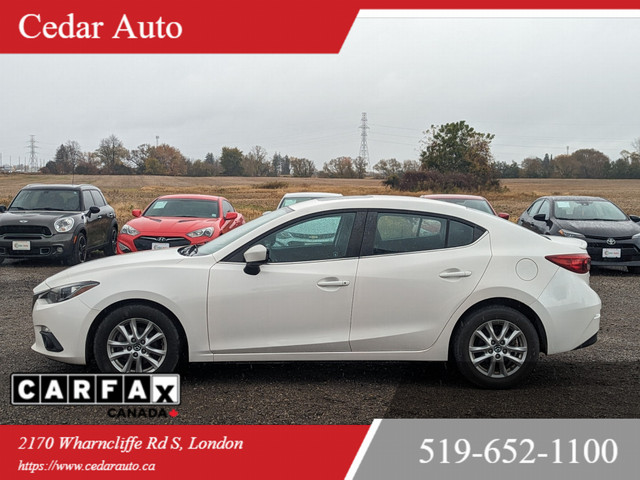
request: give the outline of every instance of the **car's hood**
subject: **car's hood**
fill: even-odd
[[[0,215],[0,224],[5,225],[23,224],[27,225],[31,224],[40,225],[44,225],[53,224],[54,221],[61,217],[77,215],[80,213],[78,212],[62,211],[6,211]]]
[[[219,228],[221,218],[202,218],[180,217],[138,217],[127,222],[129,226],[134,228],[143,235],[160,235],[167,236],[173,234],[185,234],[201,228],[205,228],[211,226]]]
[[[163,267],[175,265],[187,258],[179,253],[177,248],[131,253],[97,259],[68,268],[48,278],[34,289],[34,293],[39,293],[50,288],[85,281],[100,281],[100,279],[112,274],[116,271],[121,270],[120,275],[124,275],[132,269],[137,269],[149,267]]]
[[[607,221],[587,220],[583,221],[569,220],[558,220],[558,225],[563,229],[582,234],[589,237],[630,237],[640,232],[640,226],[636,223],[630,220],[622,221]]]

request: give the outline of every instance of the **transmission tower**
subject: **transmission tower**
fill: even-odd
[[[29,154],[29,171],[34,172],[38,171],[38,165],[36,151],[38,147],[36,145],[35,135],[30,135],[30,139],[28,144]]]
[[[366,112],[362,112],[361,123],[360,127],[361,131],[361,142],[359,154],[359,158],[363,159],[366,163],[367,167],[367,171],[369,171],[369,155],[367,141],[367,131],[369,128],[367,125],[367,116]]]

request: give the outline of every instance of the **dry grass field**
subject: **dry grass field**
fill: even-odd
[[[260,216],[264,211],[274,209],[283,193],[297,191],[321,191],[341,193],[345,195],[384,194],[402,194],[384,187],[377,179],[341,179],[280,177],[276,178],[218,177],[111,176],[75,176],[74,183],[91,183],[102,189],[109,202],[115,207],[121,225],[132,218],[131,209],[143,208],[158,195],[174,193],[198,193],[224,196],[249,220]],[[617,204],[629,214],[640,214],[640,180],[533,179],[508,179],[502,181],[504,188],[502,192],[488,192],[484,193],[497,210],[509,213],[514,221],[535,198],[544,195],[592,195],[605,197]],[[58,176],[34,174],[2,174],[0,178],[0,205],[7,205],[20,188],[29,183],[71,183],[71,176]],[[417,195],[436,192],[414,192],[407,195]]]

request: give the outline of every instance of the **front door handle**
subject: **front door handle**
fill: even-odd
[[[439,276],[442,278],[455,278],[468,277],[472,275],[472,271],[462,271],[459,270],[455,271],[445,271],[440,273]]]
[[[346,280],[321,280],[316,283],[320,287],[338,287],[347,286],[351,283],[350,282]]]

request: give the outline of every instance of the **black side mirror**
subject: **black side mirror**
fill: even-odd
[[[96,206],[91,206],[89,209],[89,213],[92,214],[96,214],[100,212],[100,208]]]
[[[4,213],[7,209],[5,205],[0,205],[0,213]]]
[[[640,216],[632,215],[629,216],[631,220],[637,223],[638,222],[640,222]],[[1,209],[4,207],[0,206],[0,212],[4,211]]]
[[[546,214],[537,214],[533,216],[533,219],[536,221],[547,221],[548,219]]]
[[[266,263],[268,259],[268,251],[266,247],[262,244],[258,244],[250,248],[244,253],[244,257],[246,264],[243,270],[245,274],[252,275],[257,275],[260,271],[260,265]]]

